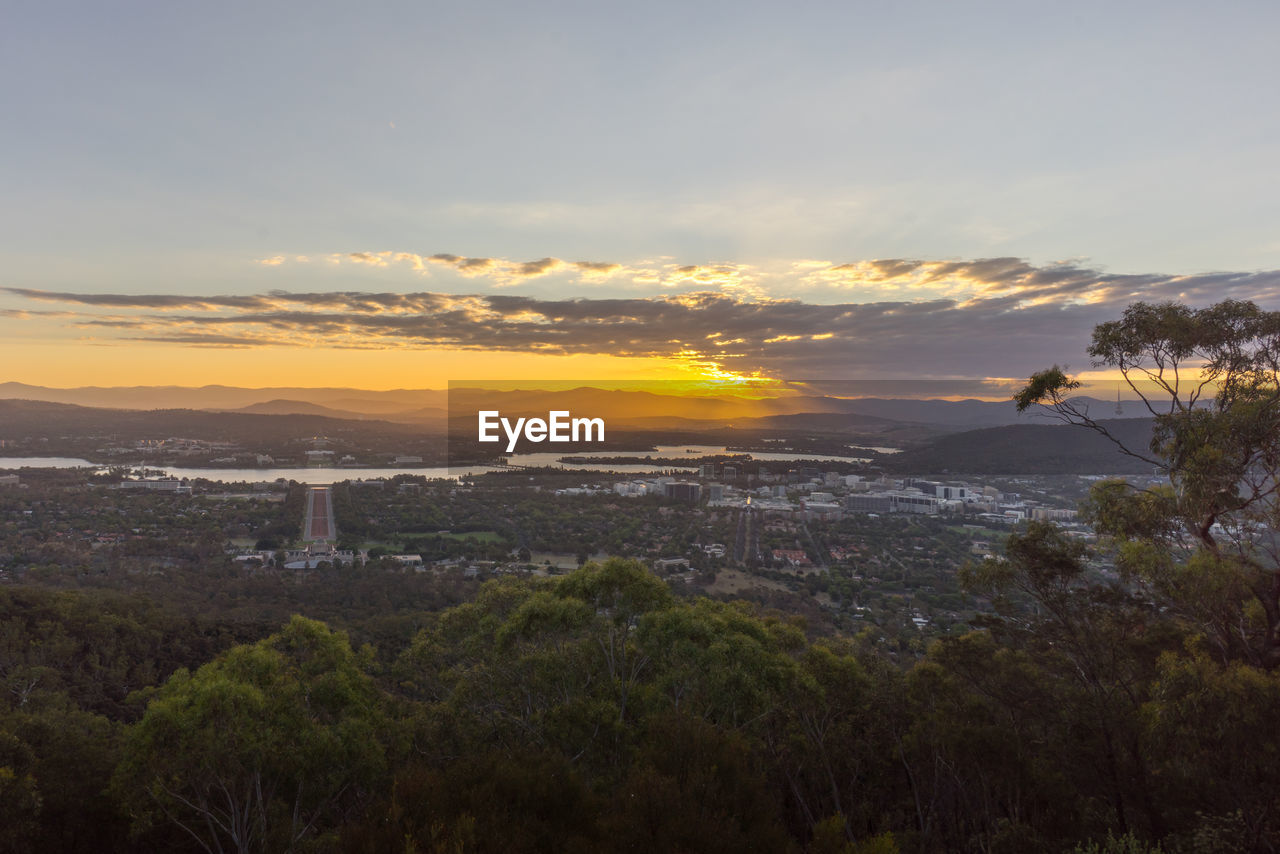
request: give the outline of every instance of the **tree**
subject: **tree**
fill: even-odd
[[[609,838],[620,841],[615,850],[723,852],[788,850],[788,840],[760,760],[741,732],[725,731],[704,720],[668,711],[651,719],[640,745],[640,754],[617,789],[605,823]]]
[[[207,852],[288,851],[310,836],[339,825],[345,811],[359,803],[365,787],[383,771],[385,751],[379,737],[386,731],[379,693],[344,636],[315,621],[295,616],[282,632],[253,645],[236,647],[194,673],[179,669],[153,697],[142,720],[129,730],[122,760],[112,783],[117,796],[131,805],[141,830],[162,816],[186,832]]]
[[[20,851],[96,852],[128,850],[128,824],[120,807],[102,790],[119,758],[119,729],[104,717],[76,708],[62,696],[43,696],[39,703],[0,716],[0,827],[4,827],[0,851],[7,851],[6,842]],[[6,776],[5,747],[9,738],[17,738],[31,759],[26,775]],[[32,793],[37,797],[38,826],[32,829],[19,816],[30,807]],[[34,782],[37,788],[27,792],[27,782]]]
[[[979,685],[990,678],[1001,655],[1017,653],[1050,693],[1036,704],[1053,710],[1051,717],[1062,737],[1038,747],[1036,759],[1042,761],[1062,746],[1071,745],[1073,761],[1060,756],[1034,776],[1042,781],[1073,767],[1080,775],[1071,788],[1090,792],[1109,807],[1113,824],[1123,833],[1140,826],[1155,837],[1165,833],[1165,821],[1155,799],[1139,718],[1149,685],[1156,678],[1158,656],[1181,646],[1184,638],[1162,619],[1156,609],[1118,584],[1100,582],[1087,571],[1085,546],[1046,522],[1033,522],[1008,538],[1005,556],[964,567],[960,578],[967,588],[993,595],[999,616],[982,619],[1000,645],[999,654],[978,656],[967,664],[956,652],[974,644],[976,635],[942,641],[930,656]],[[1034,605],[1034,617],[1010,603],[1010,596],[1021,596]]]
[[[726,604],[699,597],[689,605],[655,612],[640,624],[636,639],[639,651],[653,662],[652,685],[665,706],[682,713],[701,718],[725,729],[762,729],[768,717],[781,713],[786,707],[784,700],[792,695],[798,670],[793,656],[805,646],[804,634],[793,624],[756,618],[750,604],[742,601]]]
[[[1152,687],[1152,698],[1145,708],[1147,739],[1159,761],[1153,778],[1161,784],[1160,799],[1166,810],[1178,819],[1174,828],[1186,842],[1172,847],[1175,851],[1275,851],[1280,849],[1280,824],[1275,809],[1280,800],[1280,783],[1274,770],[1280,754],[1280,737],[1273,726],[1274,711],[1280,701],[1280,676],[1237,661],[1224,666],[1194,648],[1187,656],[1164,655],[1160,660],[1160,672]]]
[[[1251,302],[1227,301],[1199,310],[1175,303],[1131,304],[1121,319],[1097,325],[1088,351],[1095,367],[1116,368],[1154,420],[1148,449],[1126,447],[1075,393],[1081,385],[1058,366],[1036,373],[1015,397],[1019,411],[1041,404],[1063,421],[1093,429],[1168,477],[1168,487],[1140,489],[1121,482],[1104,483],[1094,490],[1087,509],[1098,530],[1119,542],[1118,565],[1129,577],[1143,580],[1165,603],[1200,627],[1223,660],[1239,659],[1270,668],[1280,664],[1280,512],[1280,312],[1263,311]]]
[[[561,597],[585,602],[594,608],[600,627],[596,640],[603,655],[610,683],[617,686],[620,721],[626,717],[628,699],[632,688],[649,662],[649,657],[635,650],[632,636],[643,614],[667,609],[672,604],[673,598],[668,588],[637,561],[612,558],[601,565],[589,564],[564,580],[557,588],[557,594]]]
[[[0,852],[27,850],[38,830],[38,817],[41,806],[41,798],[33,771],[36,764],[34,754],[26,744],[10,733],[0,729],[0,819],[6,829],[0,842]]]

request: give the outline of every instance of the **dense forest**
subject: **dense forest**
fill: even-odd
[[[471,602],[422,614],[422,629],[373,646],[319,621],[297,616],[268,634],[262,624],[186,616],[139,599],[91,592],[0,591],[3,619],[0,801],[8,850],[693,851],[1065,851],[1128,835],[1124,850],[1148,850],[1133,840],[1161,840],[1166,851],[1268,850],[1278,839],[1275,762],[1280,738],[1268,722],[1280,696],[1280,679],[1266,670],[1223,660],[1188,625],[1117,587],[1086,582],[1082,550],[1044,524],[1014,537],[1000,572],[971,572],[970,583],[1037,597],[1041,617],[993,618],[984,630],[939,642],[905,667],[870,636],[809,638],[801,620],[758,612],[747,604],[678,597],[636,562],[614,560],[555,579],[503,579],[485,583]]]

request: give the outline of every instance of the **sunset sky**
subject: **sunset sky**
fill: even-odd
[[[443,388],[450,379],[761,375],[797,378],[1017,378],[1056,362],[1086,369],[1089,330],[1137,299],[1177,299],[1199,306],[1232,296],[1280,309],[1280,112],[1275,111],[1280,7],[1273,3],[483,3],[334,4],[14,2],[0,18],[0,151],[0,379],[55,386],[201,384]]]

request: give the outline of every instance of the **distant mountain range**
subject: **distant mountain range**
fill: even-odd
[[[1152,466],[1120,452],[1113,443],[1089,430],[1056,424],[1026,423],[967,429],[952,423],[984,415],[997,420],[1008,416],[1006,404],[975,401],[852,401],[820,399],[823,406],[842,409],[855,402],[864,408],[933,417],[933,424],[896,421],[881,416],[844,412],[807,412],[729,419],[638,416],[614,420],[616,442],[628,440],[616,432],[620,427],[641,442],[657,441],[648,437],[677,433],[684,442],[699,438],[722,442],[750,441],[752,436],[785,435],[844,443],[872,438],[875,444],[907,448],[900,453],[877,456],[875,463],[886,471],[905,474],[1098,474],[1149,473]],[[243,442],[249,445],[288,442],[307,436],[357,437],[397,451],[406,439],[442,441],[444,410],[416,410],[413,423],[348,412],[304,401],[268,400],[231,411],[86,407],[45,401],[0,399],[0,438],[44,437],[61,440],[112,436],[175,436]],[[1152,419],[1118,419],[1105,422],[1108,429],[1130,449],[1145,451],[1150,441]],[[588,392],[523,397],[516,406],[561,407],[602,402]],[[698,402],[708,416],[737,410],[741,401]],[[624,412],[642,412],[643,398],[621,398]],[[468,404],[499,405],[492,399],[474,398]],[[428,411],[433,415],[437,431],[426,428]],[[798,405],[816,405],[813,399]]]
[[[244,388],[215,385],[196,387],[162,386],[51,388],[14,382],[0,383],[0,399],[22,399],[121,409],[178,409],[233,410],[275,401],[288,401],[298,405],[315,404],[346,412],[366,414],[387,414],[434,406],[443,409],[447,400],[447,392],[439,389],[405,389],[375,391],[346,388],[310,388],[288,387]]]
[[[116,434],[155,436],[178,436],[216,440],[247,441],[253,440],[276,441],[304,436],[350,433],[356,429],[363,434],[406,436],[421,434],[421,430],[410,425],[370,420],[355,424],[351,420],[308,414],[262,414],[175,409],[144,410],[89,407],[40,401],[0,399],[0,438],[18,438],[22,436],[102,436]]]
[[[278,399],[227,410],[207,409],[203,411],[269,415],[309,415],[348,420],[374,420],[436,427],[441,430],[447,418],[447,410],[439,407],[427,407],[411,410],[393,410],[384,412],[358,411],[333,407],[305,401]]]
[[[873,418],[887,426],[902,423],[954,430],[1007,425],[1047,423],[1041,413],[1018,414],[1012,401],[864,398],[844,398],[821,396],[786,396],[758,399],[728,395],[693,397],[638,391],[603,390],[589,387],[550,391],[532,390],[498,391],[474,389],[405,389],[374,391],[345,388],[240,388],[216,385],[199,387],[90,387],[59,389],[10,382],[0,383],[0,399],[17,399],[126,410],[187,409],[269,415],[306,415],[351,420],[379,420],[441,429],[452,405],[454,416],[471,418],[478,409],[497,409],[517,417],[567,409],[575,414],[606,417],[621,427],[646,429],[659,426],[663,419],[682,419],[686,426],[796,429],[805,415],[848,416],[865,429]],[[1105,417],[1112,417],[1114,402],[1083,399]],[[833,425],[834,418],[814,419],[813,427]],[[783,422],[756,422],[779,416],[798,416]]]

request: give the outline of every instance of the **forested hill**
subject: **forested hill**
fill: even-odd
[[[893,473],[982,474],[1142,474],[1151,472],[1151,465],[1121,452],[1113,442],[1086,427],[1056,425],[1016,425],[981,429],[943,436],[926,446],[880,457],[877,462],[886,470]],[[1108,430],[1127,447],[1140,453],[1147,452],[1153,423],[1151,419],[1118,419],[1102,422]]]
[[[25,400],[0,400],[0,438],[20,438],[25,435],[51,436],[60,435],[130,436],[153,438],[173,436],[195,436],[215,440],[240,441],[283,439],[304,435],[344,434],[348,433],[402,435],[421,433],[421,427],[380,421],[355,421],[315,415],[271,415],[240,413],[218,413],[188,409],[150,410],[105,409]]]
[[[1153,854],[1277,850],[1277,735],[1270,723],[1280,692],[1275,672],[1210,659],[1194,626],[1124,590],[1087,580],[1083,549],[1049,525],[1031,524],[995,571],[970,575],[981,588],[1036,590],[1037,611],[992,615],[987,630],[947,636],[909,658],[872,638],[809,638],[800,621],[686,593],[630,560],[588,564],[561,578],[507,577],[485,583],[470,601],[442,610],[439,579],[381,571],[331,574],[302,585],[263,576],[245,580],[259,593],[294,596],[300,609],[371,582],[377,591],[336,627],[296,615],[275,632],[234,619],[235,595],[209,596],[199,617],[152,598],[0,587],[0,850],[19,852],[504,852],[789,852],[813,854],[896,854],[970,851]],[[1033,586],[1048,559],[1056,569],[1051,589]],[[386,599],[389,583],[417,590]],[[379,597],[396,614],[376,617]]]

